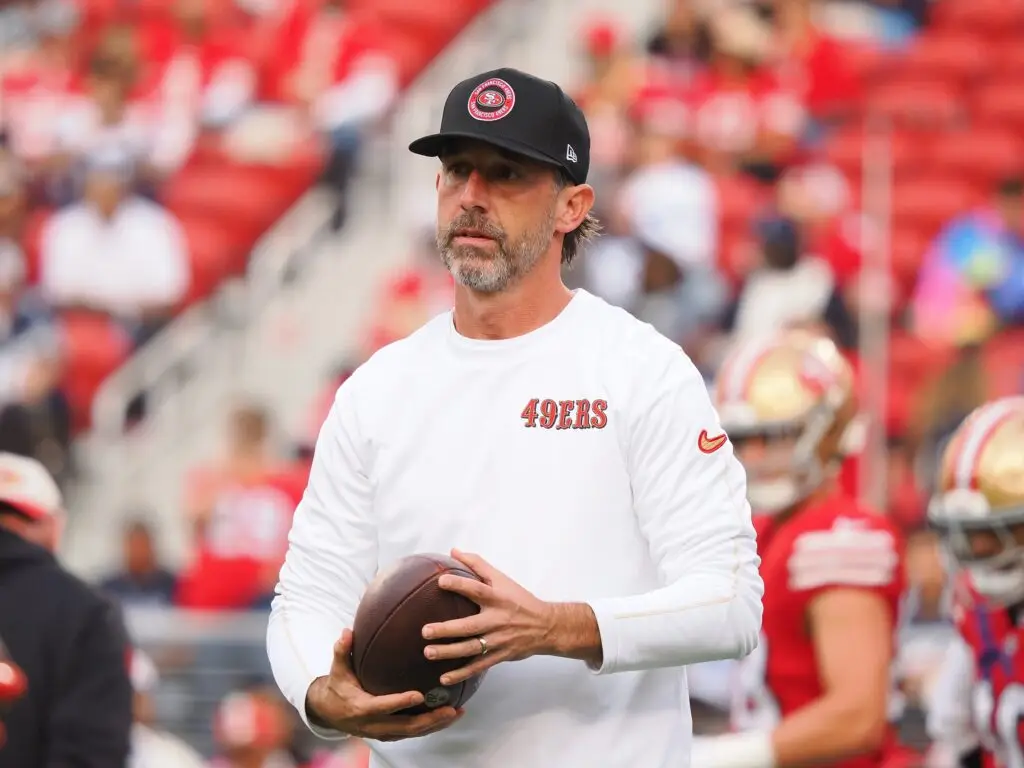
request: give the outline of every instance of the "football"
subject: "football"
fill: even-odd
[[[423,625],[468,617],[479,613],[479,606],[463,596],[440,589],[437,578],[446,573],[478,580],[478,576],[461,563],[444,555],[418,554],[403,558],[377,575],[368,587],[358,607],[352,629],[352,669],[363,689],[376,696],[416,690],[425,696],[424,704],[403,712],[408,715],[423,712],[442,706],[462,707],[478,689],[482,675],[451,686],[441,686],[440,675],[466,665],[471,659],[432,661],[423,656],[428,643],[422,636]]]

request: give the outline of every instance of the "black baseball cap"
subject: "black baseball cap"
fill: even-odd
[[[573,100],[556,84],[512,68],[501,68],[477,75],[459,83],[450,92],[445,103],[439,132],[416,140],[409,145],[410,152],[429,157],[438,157],[451,139],[475,139],[563,169],[575,184],[586,183],[590,161],[590,135],[585,117]]]

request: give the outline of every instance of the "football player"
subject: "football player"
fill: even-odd
[[[882,766],[896,747],[889,725],[891,674],[899,602],[903,584],[900,536],[885,518],[863,507],[839,489],[836,479],[841,462],[862,444],[852,368],[830,339],[804,332],[787,332],[766,343],[742,344],[726,358],[716,383],[716,399],[723,425],[748,473],[748,498],[754,511],[765,591],[763,627],[759,648],[741,663],[731,734],[695,741],[691,765],[695,768],[781,768],[785,766],[822,765],[862,768]]]
[[[945,663],[930,698],[928,729],[932,738],[948,749],[965,768],[1024,768],[1024,651],[1020,648],[1024,635],[1024,459],[1024,396],[997,400],[975,410],[956,431],[944,451],[936,492],[929,507],[929,521],[938,531],[956,570],[953,613],[958,636],[948,649]]]

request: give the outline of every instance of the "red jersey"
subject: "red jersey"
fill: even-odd
[[[711,70],[694,80],[690,93],[694,137],[700,145],[714,151],[729,154],[743,154],[757,147],[759,137],[765,134],[775,134],[794,137],[803,129],[805,117],[804,107],[797,96],[784,88],[769,71],[760,71],[743,83],[730,83]]]
[[[283,470],[243,482],[221,478],[201,478],[211,499],[209,515],[193,564],[181,577],[177,602],[184,607],[196,609],[245,609],[271,590],[285,555],[293,513],[303,494],[306,481],[305,472],[298,470]]]
[[[755,517],[762,576],[765,588],[762,634],[758,648],[740,664],[740,682],[733,708],[733,724],[738,730],[773,729],[781,719],[804,707],[824,695],[815,652],[805,621],[812,599],[831,588],[853,588],[869,590],[881,596],[890,608],[895,632],[903,581],[901,566],[902,543],[897,531],[886,518],[868,511],[851,498],[838,493],[820,502],[803,508],[781,523],[770,517]],[[836,768],[875,768],[889,758],[896,746],[894,737],[880,754],[855,758],[836,764]]]
[[[1024,768],[1024,653],[1021,648],[1024,630],[1007,609],[991,606],[964,581],[958,587],[954,603],[953,614],[957,631],[970,649],[974,667],[974,682],[971,699],[971,712],[975,730],[983,751],[985,768]]]

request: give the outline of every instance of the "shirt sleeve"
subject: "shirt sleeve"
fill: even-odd
[[[706,661],[743,657],[756,647],[761,625],[763,585],[759,573],[755,534],[747,501],[745,474],[721,428],[702,379],[691,361],[681,351],[668,362],[667,370],[647,372],[655,396],[647,398],[631,428],[628,459],[637,518],[665,587],[641,595],[600,599],[589,602],[599,625],[603,651],[602,673],[687,665]]]
[[[342,385],[319,435],[307,488],[294,516],[285,563],[282,568],[268,626],[268,653],[274,676],[284,696],[291,702],[311,731],[324,738],[343,738],[343,734],[327,731],[310,724],[305,705],[307,692],[314,679],[329,674],[334,644],[344,629],[351,627],[358,602],[377,569],[377,537],[372,515],[372,485],[367,473],[367,444],[361,436],[353,392],[353,378]]]

